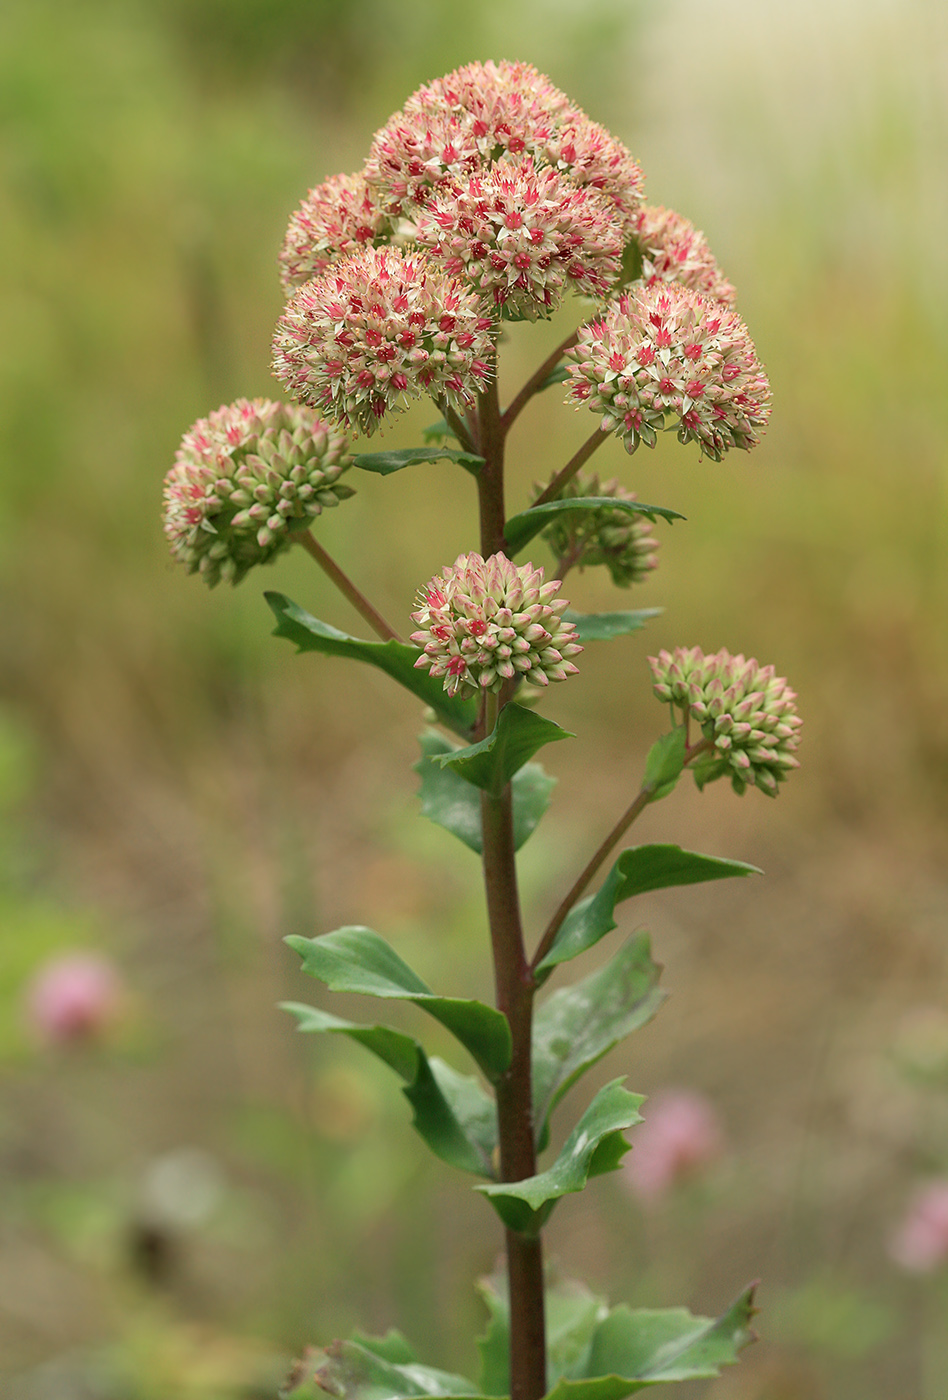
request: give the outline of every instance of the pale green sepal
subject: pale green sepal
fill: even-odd
[[[358,468],[383,475],[391,474],[412,465],[447,460],[459,465],[476,476],[484,465],[484,459],[473,453],[437,447],[422,447],[422,448],[353,455],[352,462]]]
[[[337,1341],[327,1348],[309,1356],[297,1369],[292,1388],[280,1391],[283,1400],[324,1400],[327,1393],[339,1400],[412,1400],[419,1397],[479,1397],[478,1388],[465,1378],[415,1363],[400,1364],[390,1361],[367,1346],[353,1341]]]
[[[459,750],[446,737],[433,730],[418,736],[423,756],[413,767],[421,778],[420,793],[422,814],[454,835],[479,855],[482,851],[481,799],[477,788],[437,761],[442,755],[449,756]],[[532,834],[549,805],[557,780],[546,773],[539,763],[526,763],[512,778],[512,794],[514,847],[517,851]]]
[[[649,505],[638,501],[631,502],[613,497],[597,496],[593,497],[573,497],[563,500],[554,500],[533,507],[510,518],[503,527],[507,555],[512,558],[549,524],[550,520],[565,511],[586,511],[604,508],[621,511],[631,515],[642,515],[654,522],[659,516],[671,521],[685,518],[682,514],[671,509]]]
[[[507,1070],[511,1056],[511,1039],[508,1021],[501,1012],[478,1001],[436,996],[385,940],[372,930],[361,926],[348,926],[312,939],[292,935],[285,940],[303,958],[303,971],[317,978],[334,990],[414,1002],[443,1024],[468,1050],[489,1079],[495,1081]]]
[[[438,756],[436,760],[441,766],[449,768],[469,783],[497,797],[516,772],[543,746],[575,735],[541,714],[514,703],[508,703],[501,711],[492,733],[479,743]]]
[[[631,634],[645,627],[648,621],[661,614],[663,610],[659,607],[639,610],[585,615],[566,610],[563,614],[563,620],[570,622],[576,627],[579,641],[584,645],[592,641],[610,640],[619,636]]]
[[[476,702],[448,696],[440,679],[431,677],[425,669],[415,669],[415,662],[422,653],[417,647],[394,641],[365,641],[351,636],[315,618],[283,595],[272,591],[265,594],[266,601],[278,620],[274,635],[288,639],[295,643],[299,651],[312,651],[360,660],[382,670],[434,711],[441,722],[464,738],[468,738],[476,720]]]
[[[683,770],[686,747],[686,732],[684,726],[678,726],[657,739],[650,750],[646,761],[644,785],[651,790],[651,801],[660,800],[672,792]]]
[[[563,1147],[555,1162],[548,1170],[518,1182],[474,1187],[488,1197],[507,1227],[525,1234],[535,1234],[541,1229],[556,1203],[563,1195],[581,1191],[589,1178],[617,1168],[630,1146],[621,1133],[642,1120],[638,1110],[645,1097],[624,1090],[621,1080],[615,1080],[599,1091]]]
[[[631,848],[621,853],[597,894],[582,901],[573,908],[558,932],[551,948],[538,966],[538,973],[573,958],[593,946],[617,925],[612,914],[617,904],[635,895],[657,889],[762,873],[759,868],[746,863],[711,857],[688,851],[670,843]]]
[[[595,1330],[582,1374],[562,1378],[550,1391],[547,1400],[621,1400],[651,1385],[715,1377],[723,1366],[736,1363],[738,1352],[755,1338],[749,1324],[754,1314],[753,1287],[745,1291],[725,1314],[716,1320],[692,1315],[686,1309],[646,1310],[614,1309]]]
[[[491,1179],[495,1178],[494,1157],[498,1135],[495,1103],[473,1078],[461,1075],[435,1056],[429,1059],[420,1044],[409,1036],[385,1026],[367,1026],[349,1022],[316,1008],[297,1003],[283,1003],[281,1007],[296,1017],[302,1032],[341,1034],[366,1047],[406,1081],[402,1091],[413,1110],[413,1126],[435,1155],[458,1169]]]
[[[666,995],[657,985],[662,970],[651,958],[649,934],[643,932],[630,939],[608,964],[581,981],[552,994],[535,1011],[533,1027],[533,1063],[534,1113],[540,1151],[546,1146],[550,1113],[573,1083],[625,1037],[653,1018]]]

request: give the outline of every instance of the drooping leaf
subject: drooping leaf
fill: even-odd
[[[571,1373],[584,1361],[595,1328],[609,1313],[604,1301],[591,1293],[583,1284],[570,1280],[555,1279],[545,1287],[545,1308],[548,1385],[554,1385],[562,1375]],[[510,1320],[508,1283],[505,1276],[499,1273],[479,1281],[478,1289],[488,1309],[489,1319],[486,1333],[476,1340],[482,1361],[481,1390],[488,1395],[506,1396],[510,1393],[509,1376]]]
[[[497,1142],[496,1106],[475,1079],[460,1075],[434,1056],[430,1060],[419,1043],[409,1036],[388,1027],[363,1025],[349,1022],[316,1008],[292,1002],[281,1005],[297,1018],[300,1031],[341,1034],[366,1047],[406,1081],[402,1091],[413,1108],[413,1126],[436,1156],[455,1168],[492,1179],[495,1175],[493,1157]]]
[[[313,651],[328,655],[357,659],[382,670],[434,711],[442,723],[463,737],[468,737],[476,720],[476,702],[447,696],[440,679],[431,677],[425,669],[415,669],[415,663],[421,654],[418,648],[394,641],[366,641],[352,637],[317,619],[279,593],[269,592],[264,595],[278,622],[274,635],[293,641],[300,651]]]
[[[303,971],[319,979],[333,990],[414,1002],[440,1022],[467,1048],[486,1075],[493,1081],[505,1072],[510,1063],[511,1043],[509,1024],[501,1012],[478,1001],[436,996],[385,940],[372,930],[361,926],[348,926],[312,939],[292,935],[285,940],[303,958]]]
[[[367,1346],[354,1341],[337,1341],[324,1350],[312,1351],[295,1369],[291,1388],[285,1387],[281,1392],[282,1400],[324,1400],[327,1393],[339,1400],[412,1400],[416,1397],[478,1397],[478,1388],[465,1378],[412,1362],[403,1364],[392,1362]]]
[[[564,921],[549,951],[538,966],[539,973],[584,952],[617,926],[612,912],[617,904],[635,895],[656,889],[762,873],[757,867],[741,862],[712,857],[684,850],[676,845],[658,844],[632,848],[621,853],[598,893],[576,905]]]
[[[450,741],[434,730],[420,736],[423,757],[414,767],[421,777],[420,794],[423,815],[445,828],[478,854],[482,851],[481,803],[478,789],[435,759],[457,751]],[[527,763],[512,778],[514,845],[517,851],[532,834],[549,805],[556,780],[545,773],[540,764]]]
[[[617,1079],[599,1091],[563,1147],[555,1162],[548,1170],[521,1181],[501,1183],[474,1188],[487,1196],[507,1227],[529,1235],[540,1230],[557,1202],[563,1195],[583,1190],[588,1178],[617,1168],[629,1145],[622,1135],[623,1130],[642,1120],[637,1110],[643,1101],[643,1096],[629,1093]]]
[[[467,782],[496,796],[535,752],[548,743],[575,736],[545,716],[515,703],[508,703],[501,711],[494,729],[486,739],[476,744],[439,756],[436,761],[456,773]]]
[[[550,1392],[547,1400],[621,1400],[651,1385],[717,1376],[722,1366],[735,1363],[739,1351],[755,1338],[749,1324],[755,1312],[752,1288],[744,1292],[718,1320],[692,1315],[686,1309],[646,1310],[614,1309],[595,1329],[581,1375],[561,1379]]]
[[[445,419],[441,418],[421,431],[425,444],[442,443],[447,439],[456,439],[456,435]]]
[[[512,557],[520,551],[558,515],[566,511],[584,511],[600,509],[606,507],[633,515],[643,515],[653,522],[660,516],[670,521],[686,518],[680,513],[670,509],[646,504],[599,496],[595,497],[571,497],[565,500],[554,500],[533,507],[510,518],[505,524],[504,533],[508,556]]]
[[[644,781],[646,786],[653,789],[652,800],[658,800],[670,794],[676,785],[683,768],[686,749],[686,732],[684,726],[676,726],[654,743],[647,756]]]
[[[541,1151],[547,1140],[549,1115],[572,1084],[620,1041],[653,1018],[666,995],[658,986],[661,968],[651,960],[649,935],[642,933],[629,940],[608,964],[574,985],[555,992],[536,1008],[533,1029],[534,1115],[539,1138],[538,1145]]]
[[[445,460],[458,464],[474,475],[478,474],[484,464],[484,459],[473,453],[439,447],[423,447],[366,454],[353,454],[353,464],[361,469],[384,475],[391,474],[412,465]]]
[[[584,645],[592,641],[610,640],[616,637],[633,633],[644,628],[648,621],[662,613],[662,608],[650,608],[641,610],[583,615],[566,610],[563,615],[563,619],[573,623],[577,630],[580,642]]]

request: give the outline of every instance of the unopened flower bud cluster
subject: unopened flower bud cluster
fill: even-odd
[[[770,388],[743,320],[724,305],[678,285],[659,282],[628,292],[611,304],[602,318],[581,327],[577,345],[567,353],[572,361],[568,400],[601,415],[602,430],[617,434],[631,454],[642,442],[652,447],[669,418],[681,442],[696,441],[704,454],[718,461],[731,446],[747,449],[755,445],[770,413]]]
[[[592,510],[565,511],[557,515],[543,533],[561,567],[606,565],[616,586],[625,587],[643,580],[657,565],[658,542],[651,533],[650,523],[645,517],[605,506]],[[560,490],[558,499],[565,500],[577,497],[608,497],[630,503],[637,501],[636,493],[626,489],[615,479],[600,483],[598,475],[580,471]]]
[[[195,423],[186,433],[164,484],[164,528],[173,556],[212,586],[223,579],[236,584],[253,565],[268,561],[289,544],[291,532],[302,530],[325,508],[333,506],[355,493],[337,480],[352,462],[345,438],[308,409],[262,399],[240,399]]]
[[[796,696],[771,665],[761,667],[755,659],[720,651],[706,656],[698,647],[661,652],[649,660],[653,675],[655,695],[695,718],[713,749],[693,766],[698,786],[727,774],[739,795],[751,784],[773,797],[790,770],[799,766],[796,754],[801,723],[795,707]]]
[[[410,638],[424,650],[414,666],[427,668],[431,677],[442,677],[448,695],[466,697],[480,690],[498,692],[505,682],[520,678],[540,687],[564,679],[578,671],[570,658],[582,651],[574,625],[560,617],[568,602],[557,598],[559,580],[544,582],[543,570],[528,563],[517,567],[502,553],[483,559],[478,553],[463,554],[420,592],[418,609],[410,615],[420,628]]]

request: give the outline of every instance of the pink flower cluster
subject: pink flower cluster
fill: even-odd
[[[289,292],[323,272],[334,263],[385,238],[389,228],[387,216],[374,204],[363,174],[341,175],[334,176],[310,191],[291,218],[279,258],[281,279],[285,290]]]
[[[476,553],[460,556],[419,593],[419,609],[410,615],[420,628],[410,638],[423,649],[415,668],[427,667],[432,677],[444,677],[444,689],[451,695],[467,696],[479,690],[499,691],[505,682],[519,677],[540,687],[578,672],[569,658],[582,652],[574,625],[560,617],[568,601],[555,598],[561,586],[558,580],[543,583],[543,570],[528,564],[517,567],[502,553],[484,559]]]
[[[707,1098],[693,1091],[671,1090],[657,1096],[647,1104],[643,1123],[636,1130],[631,1154],[626,1158],[623,1169],[626,1182],[645,1204],[655,1204],[680,1182],[697,1175],[710,1166],[723,1153],[724,1139],[716,1112]]]
[[[584,295],[604,297],[619,275],[623,244],[620,231],[604,198],[594,190],[578,188],[550,167],[539,172],[529,159],[502,163],[434,195],[417,216],[416,237],[451,274],[466,279],[487,302],[522,320],[549,314],[569,287]]]
[[[635,235],[643,254],[643,276],[648,281],[675,282],[714,300],[733,306],[736,299],[736,290],[722,272],[702,232],[675,211],[659,206],[643,206],[637,211],[634,221]]]
[[[427,393],[462,412],[489,380],[492,321],[482,313],[474,292],[420,255],[409,255],[394,247],[369,248],[332,266],[327,272],[300,288],[285,309],[276,329],[273,350],[273,373],[293,396],[340,422],[371,435],[386,412],[403,406],[407,396]]]
[[[929,1273],[948,1262],[948,1179],[931,1181],[917,1191],[904,1218],[890,1240],[889,1251],[893,1260],[910,1273]]]
[[[68,953],[53,957],[40,967],[27,992],[27,1008],[30,1021],[39,1038],[51,1045],[66,1045],[95,1039],[113,1023],[118,1012],[121,998],[121,983],[113,964],[103,956],[92,953]]]
[[[654,447],[657,433],[670,418],[681,442],[696,441],[704,454],[718,461],[730,447],[748,449],[756,444],[770,413],[770,386],[743,321],[734,311],[681,285],[658,282],[623,295],[610,305],[603,317],[581,328],[577,345],[568,354],[573,361],[567,400],[601,414],[602,429],[620,435],[628,452],[634,452],[641,442]]]

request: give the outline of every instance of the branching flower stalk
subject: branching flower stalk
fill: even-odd
[[[560,591],[569,572],[605,565],[619,588],[638,584],[657,564],[650,524],[677,511],[640,503],[630,488],[582,472],[591,455],[617,436],[630,455],[668,430],[712,460],[756,445],[770,412],[770,387],[727,280],[699,230],[673,211],[644,204],[642,172],[626,148],[527,63],[473,63],[420,88],[375,136],[364,169],[317,185],[292,216],[279,265],[288,300],[273,337],[273,372],[294,403],[238,400],[191,427],[165,480],[165,528],[173,556],[213,587],[301,545],[380,639],[367,642],[320,621],[277,592],[266,595],[281,635],[306,651],[346,656],[380,668],[429,709],[419,768],[423,812],[481,856],[496,1005],[436,995],[381,936],[358,925],[289,940],[307,972],[336,990],[409,1000],[439,1020],[473,1058],[480,1077],[463,1077],[399,1030],[357,1026],[302,1003],[287,1005],[304,1031],[344,1034],[364,1045],[400,1075],[418,1133],[441,1160],[477,1176],[504,1229],[507,1281],[486,1284],[493,1322],[481,1343],[485,1372],[480,1384],[425,1367],[401,1339],[342,1341],[303,1357],[282,1393],[297,1400],[512,1394],[513,1400],[536,1400],[568,1382],[571,1400],[622,1400],[649,1383],[715,1374],[750,1339],[751,1291],[714,1322],[684,1312],[610,1311],[593,1299],[594,1329],[551,1358],[545,1340],[546,1295],[559,1286],[545,1275],[541,1232],[558,1201],[620,1162],[643,1100],[614,1081],[597,1092],[551,1166],[542,1166],[553,1110],[569,1086],[658,1008],[657,969],[641,934],[581,982],[538,997],[550,977],[613,930],[617,905],[647,890],[751,874],[753,867],[664,843],[622,849],[594,895],[587,894],[639,814],[671,792],[686,768],[700,786],[726,775],[739,794],[750,785],[771,796],[797,763],[799,720],[787,682],[751,658],[681,648],[650,658],[655,696],[672,707],[672,726],[650,747],[640,787],[537,935],[524,928],[515,855],[545,812],[551,784],[533,757],[545,745],[571,736],[532,703],[575,673],[584,645],[638,631],[648,612],[575,616]],[[319,514],[354,494],[338,477],[352,467],[380,475],[431,460],[455,463],[476,477],[479,552],[463,553],[418,591],[406,643],[318,540]],[[504,481],[506,437],[529,401],[566,380],[566,402],[597,415],[591,435],[526,506],[508,513]],[[584,320],[548,355],[504,409],[498,396],[497,351],[503,321],[546,319],[572,291],[585,298]],[[390,453],[353,453],[349,434],[372,435],[412,399],[428,396],[442,414],[431,446]],[[515,558],[541,537],[555,554],[551,572]],[[607,1329],[609,1381],[594,1370],[601,1327]]]

